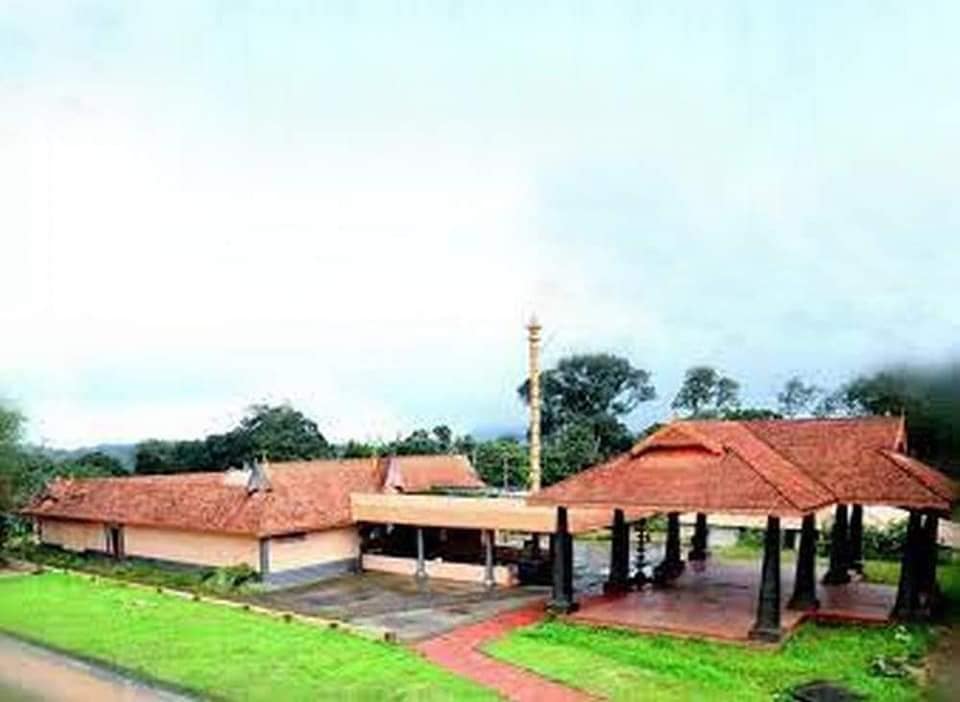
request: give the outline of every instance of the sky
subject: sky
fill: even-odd
[[[29,440],[54,446],[201,436],[229,428],[252,402],[290,402],[315,419],[328,439],[379,439],[444,421],[459,432],[523,426],[525,411],[514,391],[526,372],[525,320],[535,312],[544,324],[546,366],[571,352],[612,351],[651,371],[659,396],[629,419],[634,428],[666,416],[686,367],[709,362],[742,382],[745,404],[769,404],[794,373],[828,387],[892,361],[937,362],[960,351],[960,100],[957,2],[560,2],[75,2],[0,0],[0,396],[27,415]]]

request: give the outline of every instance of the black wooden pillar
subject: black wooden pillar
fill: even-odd
[[[921,612],[925,615],[933,616],[939,613],[942,600],[937,581],[938,542],[937,538],[939,521],[937,514],[929,513],[925,516],[921,532],[923,561],[921,568],[919,594]]]
[[[667,529],[664,559],[655,569],[654,576],[654,581],[658,583],[666,583],[676,578],[683,572],[685,565],[681,557],[681,547],[679,513],[673,512],[667,514]]]
[[[835,516],[831,534],[829,569],[823,579],[823,583],[829,585],[845,584],[850,582],[849,567],[850,562],[849,553],[849,534],[848,513],[847,504],[838,504],[835,511]]]
[[[816,609],[820,606],[816,593],[816,548],[817,534],[814,514],[810,514],[803,517],[799,545],[797,552],[796,570],[793,593],[787,607],[793,610],[805,610]]]
[[[781,550],[780,519],[775,516],[768,516],[764,542],[764,550],[756,620],[749,634],[751,639],[772,642],[777,642],[782,638],[781,613],[780,551]]]
[[[573,546],[572,537],[569,532],[567,511],[566,507],[557,507],[556,531],[553,538],[554,546],[552,596],[547,606],[550,612],[558,614],[566,614],[577,610],[577,604],[574,599],[573,588]]]
[[[704,513],[697,513],[693,535],[691,541],[691,549],[688,553],[688,560],[693,561],[705,561],[709,555],[707,549],[709,532],[707,522],[707,515]]]
[[[626,522],[623,509],[615,509],[612,527],[612,534],[610,558],[610,571],[608,580],[604,586],[604,591],[608,593],[624,592],[630,589],[630,583],[629,579],[630,567],[629,526]]]
[[[848,554],[849,556],[849,568],[855,572],[861,574],[863,573],[863,506],[859,504],[853,504],[850,509]]]
[[[901,570],[896,600],[891,616],[896,619],[904,621],[911,621],[923,618],[920,606],[920,596],[923,566],[925,559],[923,555],[922,515],[919,511],[911,510],[909,514],[907,529],[901,562]]]

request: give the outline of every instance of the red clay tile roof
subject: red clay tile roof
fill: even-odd
[[[901,418],[857,418],[834,420],[686,421],[671,423],[635,446],[631,451],[545,489],[530,498],[531,503],[621,507],[625,506],[658,511],[717,511],[752,513],[799,514],[838,502],[878,504],[946,510],[956,497],[956,486],[939,472],[901,453],[905,437]]]
[[[460,455],[450,455],[428,456],[405,456],[388,459],[386,487],[392,490],[408,493],[427,492],[438,487],[475,488],[485,487],[485,483],[478,477],[468,459]]]
[[[35,516],[262,536],[339,527],[351,524],[350,494],[356,492],[380,492],[384,487],[388,458],[291,462],[272,464],[266,469],[270,490],[248,493],[246,475],[224,472],[55,481],[22,513]],[[403,456],[394,459],[404,482],[425,490],[436,487],[474,487],[483,485],[465,458],[452,456]]]

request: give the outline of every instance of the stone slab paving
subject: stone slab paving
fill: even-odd
[[[517,702],[583,702],[596,699],[584,693],[546,679],[524,669],[493,659],[479,649],[487,643],[508,634],[511,630],[536,623],[544,617],[544,602],[540,601],[521,609],[499,614],[485,621],[462,627],[443,635],[420,643],[414,648],[429,660],[459,675],[496,690],[507,699]]]
[[[633,629],[637,631],[746,642],[755,619],[759,584],[759,566],[733,563],[710,562],[702,572],[688,567],[684,574],[668,587],[652,588],[611,596],[588,596],[580,598],[581,608],[571,616],[572,620],[594,625]],[[817,612],[796,612],[785,608],[793,588],[793,576],[789,571],[782,576],[781,596],[783,601],[782,622],[785,632],[790,632],[808,617],[860,623],[887,623],[897,590],[893,587],[856,581],[840,586],[817,585],[821,606]]]

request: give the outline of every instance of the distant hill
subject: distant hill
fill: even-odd
[[[133,472],[135,461],[136,444],[106,443],[74,449],[62,449],[45,446],[33,446],[35,450],[55,460],[67,460],[74,459],[89,453],[100,452],[119,460],[128,471]]]

